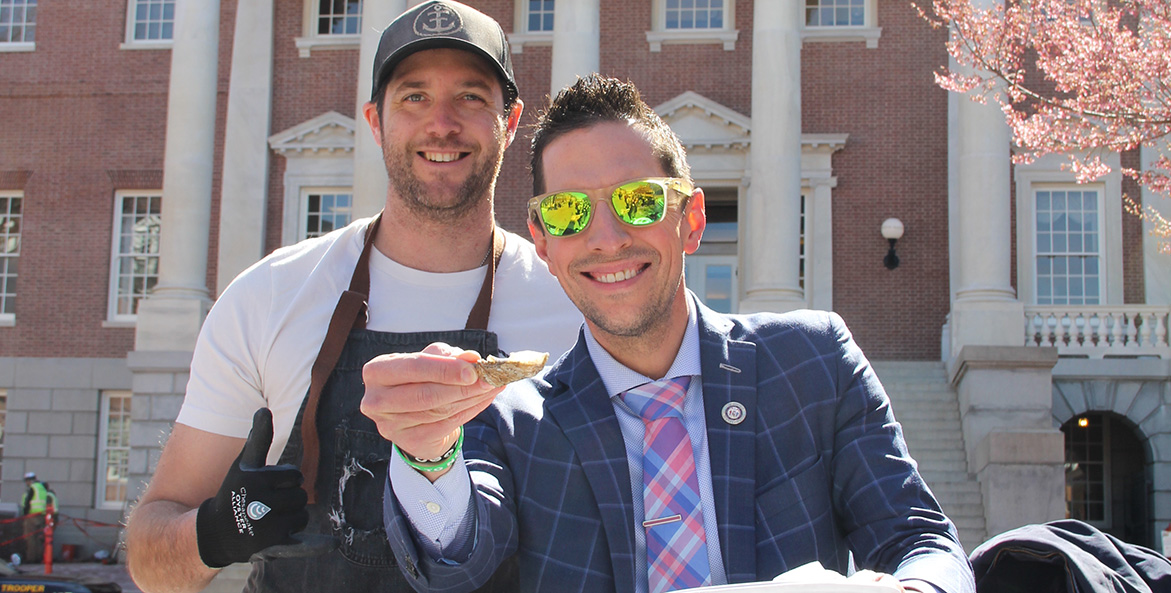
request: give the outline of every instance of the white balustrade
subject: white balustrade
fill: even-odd
[[[1168,342],[1168,326],[1171,307],[1142,305],[1087,305],[1083,306],[1025,306],[1025,346],[1056,346],[1060,356],[1082,356],[1092,358],[1115,357],[1154,356],[1166,359],[1171,358],[1171,346]]]

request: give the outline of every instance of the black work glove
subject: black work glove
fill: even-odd
[[[305,528],[308,522],[307,493],[300,487],[304,477],[294,465],[266,466],[266,459],[272,440],[272,414],[267,408],[261,408],[254,415],[252,428],[242,451],[230,468],[216,496],[203,502],[197,511],[196,530],[198,549],[202,562],[212,568],[220,568],[236,562],[245,562],[255,553],[274,545],[300,543],[292,534]]]

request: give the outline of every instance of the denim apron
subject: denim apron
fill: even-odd
[[[252,570],[244,591],[270,593],[286,592],[365,591],[412,592],[390,549],[383,523],[382,503],[391,446],[359,408],[364,392],[361,369],[367,361],[381,354],[418,352],[436,340],[486,355],[500,354],[495,333],[486,331],[494,274],[503,246],[503,235],[494,230],[492,262],[466,329],[407,333],[378,332],[365,329],[371,248],[381,217],[371,224],[348,291],[339,299],[322,351],[314,365],[310,392],[303,402],[280,462],[300,464],[310,498],[308,527],[300,533],[310,537],[333,536],[337,548],[308,555],[258,552],[252,559]],[[479,592],[505,593],[516,590],[516,559],[511,557]]]

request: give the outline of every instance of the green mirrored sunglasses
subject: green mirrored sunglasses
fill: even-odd
[[[682,196],[677,198],[680,202],[691,196],[693,188],[684,178],[662,178],[641,178],[622,182],[609,187],[593,190],[563,190],[536,196],[528,202],[530,217],[534,222],[539,221],[551,236],[561,237],[572,235],[584,231],[592,218],[594,200],[589,195],[609,196],[609,202],[617,219],[631,226],[640,227],[651,225],[661,221],[665,216],[670,195]]]

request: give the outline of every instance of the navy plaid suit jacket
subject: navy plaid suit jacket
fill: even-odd
[[[806,310],[782,315],[726,316],[696,304],[699,316],[703,393],[721,554],[731,583],[765,580],[814,560],[844,574],[851,549],[858,567],[926,580],[950,593],[974,592],[971,569],[954,529],[915,468],[883,388],[838,315]],[[385,517],[388,537],[402,568],[417,591],[468,591],[485,582],[503,559],[518,553],[521,591],[634,592],[635,574],[632,493],[624,443],[615,412],[582,339],[541,378],[512,386],[491,407],[466,426],[464,453],[473,484],[477,528],[472,556],[459,564],[432,560],[416,549],[411,528],[387,485]],[[739,402],[748,410],[746,420],[735,426],[723,420],[721,410],[727,402]]]

